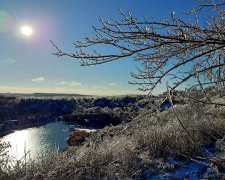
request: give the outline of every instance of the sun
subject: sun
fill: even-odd
[[[24,35],[29,36],[33,33],[33,31],[31,27],[29,26],[23,26],[21,29],[21,31]]]

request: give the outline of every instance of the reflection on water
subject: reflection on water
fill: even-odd
[[[11,146],[12,146],[10,151],[9,153],[18,159],[18,160],[24,157],[25,153],[29,151],[31,153],[29,154],[31,158],[35,158],[41,155],[48,153],[52,151],[57,147],[60,151],[61,150],[67,146],[66,140],[72,132],[64,131],[62,130],[69,127],[70,126],[60,122],[55,122],[43,126],[17,131],[4,137],[0,138],[1,141],[10,142]]]

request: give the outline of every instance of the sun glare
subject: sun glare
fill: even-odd
[[[31,27],[27,26],[23,26],[21,29],[21,31],[24,35],[29,36],[31,35],[33,31]]]

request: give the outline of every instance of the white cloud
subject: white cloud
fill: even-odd
[[[116,86],[118,84],[114,83],[110,83],[109,86]]]
[[[43,77],[38,77],[40,78],[32,79],[33,82],[42,82],[46,79]]]
[[[55,84],[58,85],[65,85],[69,83],[66,81],[62,81],[58,83]]]
[[[95,86],[94,89],[105,89],[105,87],[101,86]]]
[[[5,60],[2,62],[9,63],[15,63],[16,61],[17,60],[13,59],[10,58]]]
[[[78,82],[72,81],[73,82],[62,81],[58,83],[55,84],[58,85],[62,85],[75,86],[81,86],[82,84]]]
[[[73,81],[70,83],[70,86],[81,86],[81,83],[80,83]]]

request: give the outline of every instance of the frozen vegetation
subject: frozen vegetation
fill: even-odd
[[[18,96],[0,95],[0,136],[6,135],[14,130],[27,128],[45,124],[50,122],[59,121],[63,121],[67,123],[78,124],[85,127],[101,128],[107,125],[116,125],[121,123],[122,121],[125,122],[131,121],[131,119],[137,116],[139,111],[144,108],[148,108],[156,103],[157,98],[153,98],[150,102],[143,96],[131,96],[109,97],[97,97],[93,96],[75,97],[52,97],[40,96],[42,97],[34,96]]]
[[[155,107],[162,94],[151,100],[145,98],[141,96],[126,97],[86,98],[82,98],[67,100],[77,105],[71,107],[69,113],[65,113],[65,120],[69,119],[74,123],[78,117],[77,112],[83,112],[82,118],[87,119],[86,115],[95,113],[96,108],[100,108],[101,114],[106,113],[115,117],[109,120],[116,123],[101,124],[103,128],[95,132],[90,133],[83,143],[78,146],[72,146],[62,152],[55,151],[45,157],[40,157],[40,161],[35,161],[26,156],[19,161],[13,163],[12,157],[7,156],[7,144],[1,144],[0,149],[1,166],[0,171],[0,179],[4,180],[13,179],[217,179],[221,179],[225,177],[225,143],[224,139],[225,135],[225,107],[217,107],[194,102],[190,100],[188,101],[178,95],[173,97],[174,104],[174,108],[166,108],[151,116],[143,116],[143,112]],[[210,97],[213,102],[225,103],[225,97],[216,95],[213,91],[213,88],[209,88],[205,91]],[[200,91],[192,91],[193,97],[204,98],[204,94]],[[177,118],[181,120],[189,134],[183,129]],[[83,108],[79,105],[78,101],[82,101]],[[117,116],[121,118],[115,122]],[[103,118],[102,121],[107,120]]]

